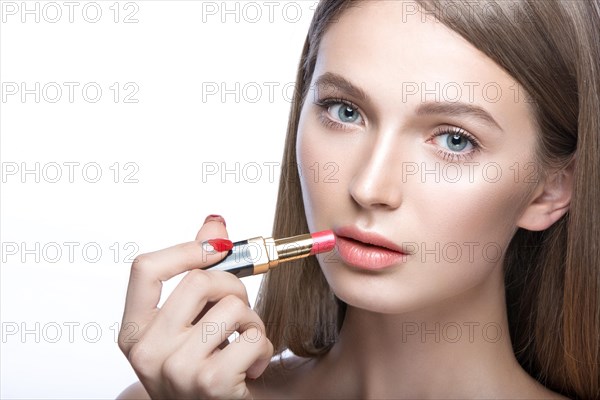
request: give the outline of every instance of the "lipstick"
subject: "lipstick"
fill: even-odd
[[[398,264],[407,260],[407,253],[399,246],[385,238],[385,236],[372,232],[363,231],[353,226],[347,226],[336,229],[338,249],[338,253],[345,263],[356,268],[368,270],[381,270]]]
[[[256,237],[232,243],[233,247],[225,258],[219,262],[202,269],[209,270],[222,270],[232,273],[238,277],[250,276],[264,273],[284,262],[306,257],[333,250],[335,243],[335,234],[330,230],[277,239],[270,237]]]

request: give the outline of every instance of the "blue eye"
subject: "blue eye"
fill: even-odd
[[[343,103],[335,105],[329,107],[329,111],[340,119],[340,121],[347,123],[353,123],[361,117],[357,110],[353,107]],[[337,113],[335,110],[337,107]]]
[[[314,102],[316,105],[322,108],[322,112],[319,118],[324,125],[329,128],[343,130],[347,130],[355,128],[358,125],[364,124],[364,121],[358,107],[348,100],[337,98],[332,98],[328,99],[322,99]]]
[[[461,151],[465,149],[470,143],[468,139],[464,136],[462,136],[459,134],[454,134],[450,135],[450,133],[447,137],[446,143],[448,146],[448,148],[454,151]]]
[[[441,148],[438,152],[446,161],[457,161],[473,156],[476,151],[480,150],[480,145],[477,139],[472,135],[463,129],[456,127],[445,127],[434,133],[432,140],[437,146]]]

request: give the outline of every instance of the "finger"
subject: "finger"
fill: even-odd
[[[209,224],[209,230],[211,226],[219,228],[221,223],[222,228],[226,228],[226,223],[223,217],[219,215],[212,214],[207,216],[203,224],[203,226],[197,233],[195,240],[200,241],[206,240],[206,237],[202,236],[202,228]],[[224,238],[228,238],[226,229],[225,232],[225,236],[221,236]],[[214,224],[212,225],[208,223]]]
[[[230,344],[230,341],[227,339],[221,343],[218,347],[219,350],[221,350]]]
[[[260,376],[269,364],[273,355],[273,345],[266,336],[264,329],[261,329],[256,326],[252,326],[247,329],[237,338],[215,356],[215,361],[218,365],[217,368],[229,368],[237,372],[245,372],[248,378],[255,379]]]
[[[219,305],[219,300],[229,295],[234,295],[245,304],[246,308],[250,307],[245,285],[234,275],[224,271],[205,271],[196,269],[187,273],[167,299],[155,318],[153,325],[157,325],[158,329],[163,332],[179,333],[193,326],[196,318],[205,308],[209,302],[216,302],[199,321],[203,320],[213,309]],[[218,315],[227,312],[222,304],[211,315]],[[210,316],[207,318],[215,318]]]
[[[247,304],[234,295],[227,295],[214,305],[199,322],[190,329],[190,334],[183,344],[180,346],[180,350],[193,359],[204,359],[211,355],[233,332],[237,331],[241,333],[251,327],[256,327],[264,332],[264,324],[260,318]]]
[[[208,301],[203,310],[196,316],[192,322],[192,325],[195,325],[206,313],[211,308],[216,304],[216,302]]]
[[[227,252],[209,252],[202,248],[201,242],[213,238],[228,238],[224,224],[216,220],[207,219],[197,235],[196,240],[138,256],[132,265],[126,297],[126,301],[123,319],[123,323],[136,323],[139,330],[151,320],[156,312],[162,289],[162,282],[184,271],[214,264],[226,256]]]

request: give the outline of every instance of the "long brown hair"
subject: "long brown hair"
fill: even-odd
[[[434,0],[417,0],[423,10],[459,34],[503,68],[524,87],[532,103],[539,132],[537,154],[543,168],[564,168],[574,161],[574,181],[572,199],[568,213],[545,231],[535,232],[519,229],[508,247],[505,259],[506,300],[511,338],[516,357],[525,370],[548,388],[573,398],[600,398],[600,32],[600,3],[596,0],[571,1],[543,0],[486,1],[475,8],[473,2]],[[326,353],[335,342],[344,317],[345,305],[334,296],[315,258],[296,260],[297,265],[270,271],[262,282],[256,307],[267,328],[267,333],[278,353],[288,348],[298,356],[315,357]],[[308,231],[297,166],[295,146],[300,112],[312,78],[320,42],[330,24],[358,2],[347,0],[322,0],[316,10],[304,45],[297,74],[295,92],[290,113],[273,232],[274,237],[286,237]]]

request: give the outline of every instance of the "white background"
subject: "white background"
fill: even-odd
[[[302,46],[317,2],[249,2],[153,1],[87,2],[1,1],[2,21],[0,28],[0,79],[2,86],[0,109],[1,219],[2,264],[0,269],[2,334],[0,398],[113,398],[137,378],[114,340],[121,320],[131,259],[136,255],[192,240],[207,214],[218,213],[226,218],[230,238],[237,240],[271,233],[279,171],[280,166],[293,83]],[[261,277],[244,278],[253,303]],[[166,284],[163,296],[175,286],[176,278]],[[31,90],[23,99],[22,89]]]

